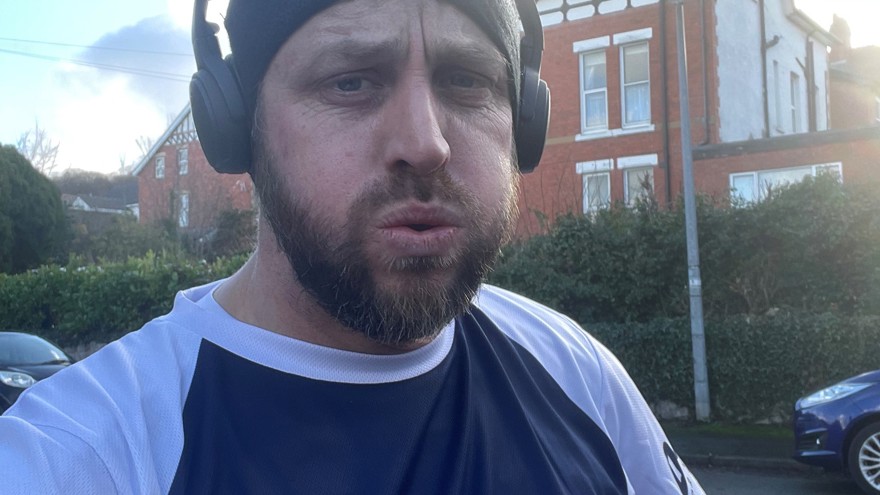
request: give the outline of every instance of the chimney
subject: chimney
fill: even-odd
[[[830,62],[834,62],[848,59],[851,48],[851,31],[847,21],[834,13],[832,24],[829,31],[834,36],[841,41],[833,46],[830,52]]]

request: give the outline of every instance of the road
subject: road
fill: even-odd
[[[863,495],[856,485],[841,474],[832,473],[828,474],[819,471],[802,472],[796,471],[782,472],[748,469],[689,466],[692,472],[701,483],[707,495],[780,495],[784,494],[803,495]]]

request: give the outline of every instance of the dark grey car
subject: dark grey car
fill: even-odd
[[[0,332],[0,414],[9,408],[26,388],[68,366],[74,361],[55,345],[35,335],[19,332]]]

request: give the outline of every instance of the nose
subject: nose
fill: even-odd
[[[406,168],[419,175],[428,175],[447,165],[450,155],[450,146],[444,135],[445,117],[432,86],[430,78],[418,73],[408,73],[399,80],[394,92],[384,109],[382,124],[385,128],[383,134],[387,138],[384,149],[386,165],[394,169]]]

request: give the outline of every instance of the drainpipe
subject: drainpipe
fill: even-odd
[[[704,136],[703,141],[697,145],[702,146],[707,144],[711,141],[710,130],[709,105],[708,82],[709,72],[707,62],[708,38],[706,32],[706,15],[705,0],[700,0],[700,31],[701,35],[702,71],[703,112]]]
[[[768,92],[767,79],[767,47],[765,9],[765,0],[759,0],[758,3],[759,8],[760,26],[761,65],[762,83],[763,125],[763,137],[768,139],[770,126]]]
[[[662,89],[663,125],[664,160],[666,171],[665,176],[666,204],[671,206],[672,202],[671,154],[670,151],[670,135],[669,128],[670,124],[669,111],[669,100],[668,85],[669,73],[667,59],[668,61],[667,30],[667,0],[661,0],[660,5],[660,15],[661,69],[662,73],[661,82]]]
[[[806,91],[808,107],[808,128],[809,132],[817,132],[817,126],[816,90],[815,65],[812,36],[811,32],[806,39],[806,84],[807,86]]]

